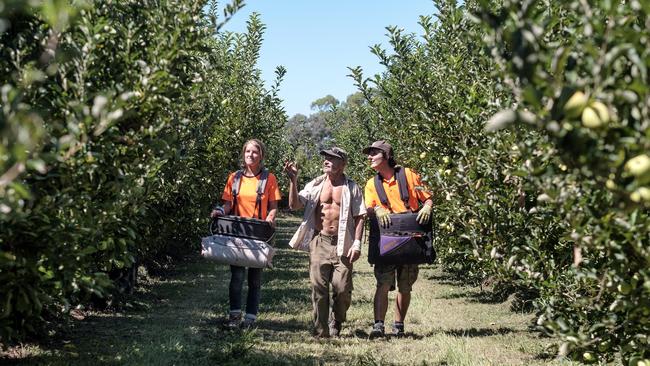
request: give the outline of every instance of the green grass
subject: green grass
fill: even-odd
[[[175,266],[167,276],[158,278],[146,277],[123,312],[87,312],[84,319],[75,321],[53,340],[39,344],[29,344],[5,350],[0,360],[2,364],[86,365],[220,365],[224,364],[295,365],[569,365],[572,362],[543,358],[545,346],[551,342],[528,330],[533,314],[510,312],[510,302],[499,303],[485,302],[479,289],[463,285],[433,266],[423,266],[415,286],[406,325],[407,337],[368,340],[368,332],[372,323],[372,301],[375,285],[372,269],[363,257],[355,265],[353,301],[340,339],[317,340],[310,337],[311,309],[307,254],[288,249],[286,243],[301,220],[290,216],[280,218],[276,241],[278,249],[274,262],[275,269],[264,271],[262,301],[257,329],[249,332],[229,332],[221,329],[220,324],[228,309],[227,292],[229,273],[227,266],[217,265],[197,257]],[[392,303],[386,319],[393,319]]]

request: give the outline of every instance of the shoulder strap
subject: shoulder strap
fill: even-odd
[[[382,204],[388,206],[390,209],[390,204],[388,201],[386,193],[383,186],[383,179],[380,174],[381,173],[377,173],[374,177],[374,184],[377,195],[379,199]]]
[[[395,166],[395,179],[397,180],[398,188],[400,193],[400,197],[404,203],[407,210],[410,211],[409,200],[409,196],[408,185],[403,167]],[[385,191],[383,185],[383,179],[379,173],[377,173],[374,178],[374,183],[376,192],[381,203],[386,206],[391,207],[389,202]]]
[[[257,189],[257,195],[256,200],[255,207],[258,212],[258,217],[263,220],[262,213],[262,198],[268,178],[268,174],[269,174],[268,170],[264,168],[261,173],[260,178],[258,182]]]
[[[407,182],[405,168],[401,167],[396,167],[395,173],[401,198],[407,210],[410,211],[409,200],[410,196],[409,198],[408,184]]]
[[[238,196],[241,183],[241,179],[243,174],[243,170],[238,170],[235,174],[235,176],[233,182],[231,191],[233,196],[232,209],[233,214],[237,215],[238,214],[237,205],[237,196]]]

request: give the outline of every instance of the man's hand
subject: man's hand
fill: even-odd
[[[424,225],[428,223],[431,217],[432,206],[427,204],[425,204],[418,213],[417,217],[416,219],[419,224]]]
[[[289,179],[293,180],[297,177],[298,171],[298,167],[296,163],[290,161],[286,161],[284,164],[283,170],[287,175]]]
[[[378,206],[374,210],[378,221],[381,226],[381,227],[386,228],[391,225],[391,219],[389,215],[390,214],[388,210],[382,207]]]
[[[358,250],[354,248],[350,248],[346,256],[349,258],[350,262],[351,263],[352,263],[359,259],[360,255],[360,250]]]

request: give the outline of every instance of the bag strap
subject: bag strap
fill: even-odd
[[[268,170],[264,168],[261,172],[256,191],[256,199],[254,211],[258,211],[258,217],[262,220],[262,197],[265,189],[269,174]],[[238,170],[235,174],[232,187],[233,205],[233,211],[235,215],[238,215],[237,208],[237,198],[241,184],[241,180],[244,173],[243,170]]]
[[[401,198],[407,210],[411,212],[409,201],[410,198],[408,189],[408,185],[406,177],[405,169],[401,167],[396,167],[395,173]]]
[[[232,206],[232,211],[234,215],[238,215],[237,204],[237,198],[238,196],[241,183],[241,179],[243,175],[243,170],[239,170],[237,171],[236,171],[231,190],[233,198]]]
[[[408,185],[404,169],[400,166],[396,166],[394,174],[397,182],[401,200],[403,201],[406,208],[410,213],[411,211],[409,204],[409,196]],[[391,208],[390,204],[383,186],[383,179],[379,173],[377,173],[374,178],[374,183],[377,194],[379,199],[382,204]]]
[[[261,173],[260,179],[259,179],[257,187],[257,194],[255,206],[255,210],[257,210],[259,219],[263,220],[262,213],[262,197],[265,189],[269,174],[268,170],[264,168]]]

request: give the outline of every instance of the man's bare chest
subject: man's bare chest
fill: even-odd
[[[336,186],[332,186],[332,183],[326,182],[321,192],[320,201],[321,205],[335,204],[336,206],[340,206],[342,197],[343,187],[342,185]]]

